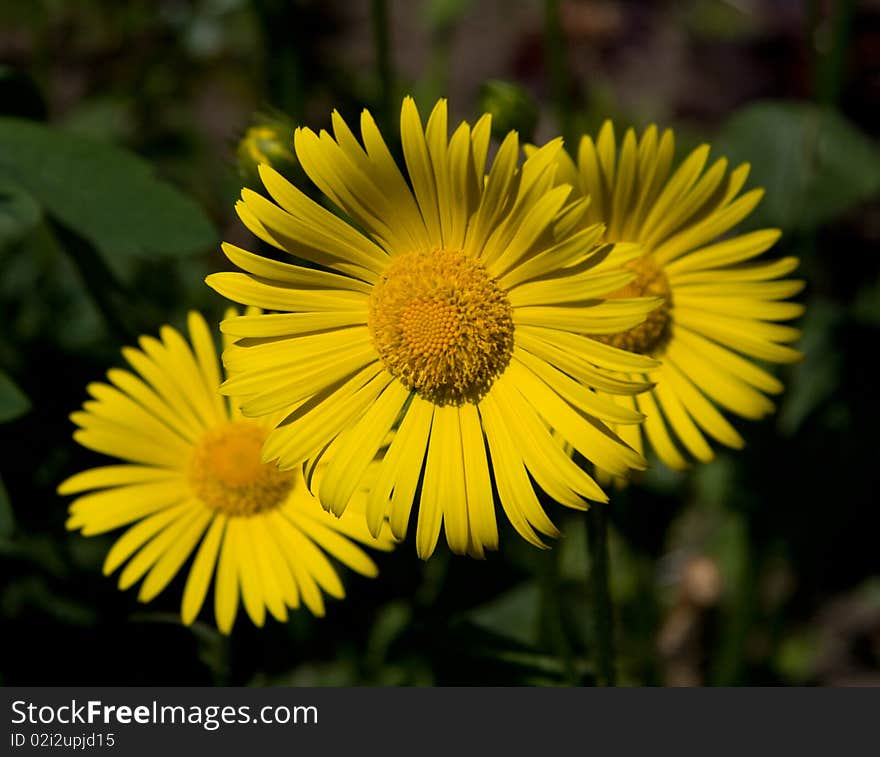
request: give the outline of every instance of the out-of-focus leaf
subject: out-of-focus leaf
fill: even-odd
[[[181,625],[180,617],[177,613],[149,610],[135,611],[129,616],[128,620],[133,623],[146,623],[167,624],[177,626]]]
[[[150,166],[134,155],[112,145],[21,119],[0,118],[0,172],[23,186],[55,217],[93,244],[103,255],[112,269],[118,270],[117,257],[174,257],[197,253],[215,245],[217,232],[198,206],[172,186],[156,178]]]
[[[106,142],[118,141],[129,135],[132,130],[131,100],[118,97],[108,96],[88,99],[78,104],[65,114],[62,126],[66,132],[94,138]]]
[[[540,603],[540,590],[536,581],[528,581],[502,594],[494,600],[479,607],[468,613],[467,618],[477,626],[526,645],[534,645],[538,642]]]
[[[95,609],[74,599],[64,596],[50,588],[48,583],[42,576],[29,576],[4,585],[0,594],[0,612],[6,618],[15,617],[32,608],[44,613],[52,619],[64,624],[79,626],[92,626],[96,624],[98,615]]]
[[[734,165],[744,161],[751,164],[750,185],[764,187],[766,196],[747,222],[748,227],[771,225],[786,229],[809,230],[831,221],[843,213],[880,193],[880,151],[872,141],[837,112],[806,103],[782,101],[767,101],[750,106],[738,112],[727,122],[716,141],[719,155],[726,155]]]
[[[788,389],[779,414],[778,427],[783,436],[791,437],[797,432],[805,420],[816,407],[834,392],[839,383],[840,355],[833,338],[834,330],[843,316],[841,309],[830,301],[817,299],[807,308],[802,326],[803,332],[801,347],[805,355],[805,360],[794,367]]]
[[[463,658],[472,665],[474,670],[482,670],[492,675],[495,681],[500,675],[503,680],[512,680],[529,685],[537,685],[537,678],[541,678],[543,684],[556,685],[571,681],[571,672],[579,678],[590,671],[589,663],[576,655],[570,661],[571,670],[567,670],[570,663],[557,656],[541,651],[532,643],[524,643],[513,638],[508,629],[496,631],[468,620],[451,623],[444,638],[444,654],[449,654],[453,649],[457,658]]]
[[[13,539],[0,536],[0,558],[8,560],[20,560],[29,564],[36,572],[48,574],[55,577],[64,577],[68,575],[69,569],[61,553],[61,548],[53,533],[47,533],[36,535],[26,535],[19,533]]]
[[[400,601],[394,601],[385,606],[377,616],[372,626],[367,646],[367,659],[377,668],[381,668],[386,659],[389,649],[394,642],[410,624],[412,619],[412,611],[409,605]]]
[[[87,345],[106,344],[107,330],[99,311],[89,296],[69,255],[65,254],[45,223],[41,223],[14,247],[0,248],[0,266],[4,272],[0,279],[0,307],[4,308],[7,330],[23,344],[38,338],[40,334],[48,335],[66,350],[77,351]],[[39,298],[28,294],[39,291]]]
[[[40,207],[30,195],[16,184],[0,179],[0,245],[16,241],[22,237],[40,221]]]
[[[492,115],[492,134],[501,141],[511,130],[517,130],[523,142],[533,142],[539,116],[539,111],[537,103],[529,91],[517,83],[494,79],[485,81],[481,86],[479,94],[481,111]]]
[[[30,408],[31,404],[27,397],[3,371],[0,371],[0,422],[6,422],[14,419],[26,413]]]
[[[210,624],[202,621],[196,621],[189,627],[197,641],[199,659],[212,671],[215,685],[228,685],[230,639]],[[176,615],[175,619],[179,624],[180,618]]]
[[[8,494],[2,479],[0,477],[0,537],[7,538],[11,535],[14,529],[14,516]]]

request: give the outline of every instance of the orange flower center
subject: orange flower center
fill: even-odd
[[[665,273],[648,255],[630,262],[625,267],[635,272],[636,278],[630,283],[606,297],[610,298],[630,298],[650,296],[663,297],[663,303],[648,314],[645,321],[637,326],[616,334],[593,336],[596,340],[634,353],[656,355],[660,353],[668,342],[671,334],[672,293]]]
[[[296,476],[295,471],[281,471],[275,465],[261,462],[260,452],[268,432],[261,426],[251,421],[235,421],[208,431],[194,449],[189,468],[189,480],[195,494],[203,502],[217,511],[230,516],[252,516],[277,507],[284,502],[294,485]]]

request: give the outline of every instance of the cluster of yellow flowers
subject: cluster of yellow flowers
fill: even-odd
[[[796,258],[752,262],[780,237],[775,229],[727,235],[760,201],[762,190],[742,192],[750,167],[729,168],[723,157],[708,166],[709,146],[700,146],[674,169],[674,135],[649,127],[639,138],[629,129],[619,144],[610,122],[569,156],[559,138],[541,147],[523,146],[511,131],[489,162],[491,118],[460,124],[449,137],[446,101],[439,101],[424,125],[412,98],[401,109],[402,172],[369,113],[362,113],[359,140],[336,112],[331,133],[297,129],[292,140],[300,167],[341,214],[314,201],[266,164],[259,169],[266,196],[245,188],[236,209],[243,223],[262,241],[291,256],[289,263],[224,244],[224,253],[240,271],[213,274],[206,283],[247,311],[230,311],[223,323],[225,381],[221,375],[211,331],[198,313],[189,315],[189,341],[170,326],[122,352],[132,370],[115,369],[88,390],[92,398],[73,417],[78,443],[125,462],[77,473],[58,488],[62,494],[77,494],[67,526],[88,535],[128,527],[106,557],[105,573],[121,568],[120,588],[141,582],[139,598],[149,602],[192,558],[181,601],[184,623],[198,617],[213,577],[216,624],[230,631],[240,600],[255,625],[304,604],[316,615],[324,614],[323,593],[341,598],[344,588],[327,554],[364,575],[376,575],[377,567],[360,545],[386,550],[405,538],[414,519],[416,551],[424,559],[434,552],[442,531],[452,552],[480,557],[498,547],[497,508],[523,538],[538,547],[559,534],[536,494],[537,487],[562,505],[581,510],[608,499],[602,487],[646,467],[646,441],[662,462],[676,470],[713,457],[710,440],[739,449],[744,440],[721,411],[756,420],[770,412],[782,384],[754,361],[795,362],[798,330],[779,323],[800,316],[803,307],[788,300],[804,282],[783,278],[797,267]]]

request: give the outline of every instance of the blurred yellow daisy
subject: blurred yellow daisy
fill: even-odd
[[[316,616],[324,615],[323,591],[336,598],[344,597],[343,585],[325,552],[359,573],[375,577],[378,567],[354,541],[386,551],[394,542],[386,535],[374,539],[354,510],[339,520],[326,512],[307,489],[301,471],[281,471],[260,461],[260,451],[269,429],[267,422],[243,418],[235,402],[219,395],[221,375],[213,340],[202,316],[192,311],[187,319],[192,346],[173,327],[162,327],[161,340],[142,336],[139,349],[125,348],[122,353],[134,370],[110,369],[107,383],[92,383],[87,389],[92,398],[70,417],[80,427],[73,436],[81,445],[126,462],[83,471],[67,479],[58,488],[60,495],[80,494],[71,504],[67,527],[89,536],[128,526],[106,557],[103,571],[108,575],[125,564],[118,581],[122,590],[143,579],[138,598],[147,603],[162,591],[195,552],[183,592],[181,613],[184,624],[191,624],[200,612],[213,577],[216,624],[223,633],[231,631],[240,599],[252,621],[262,627],[267,609],[279,621],[288,619],[287,609],[304,605]]]
[[[802,315],[803,305],[783,301],[802,290],[804,281],[783,278],[799,265],[794,256],[766,262],[752,262],[779,239],[779,229],[765,229],[736,236],[724,236],[754,209],[764,193],[759,188],[740,194],[750,170],[746,163],[728,173],[727,159],[720,158],[707,167],[710,147],[702,144],[673,172],[674,138],[670,129],[659,135],[655,126],[649,127],[638,141],[633,130],[628,130],[618,151],[613,124],[605,122],[595,143],[589,135],[581,138],[576,164],[564,153],[559,153],[559,181],[572,183],[593,201],[587,210],[588,221],[606,224],[603,241],[641,244],[644,255],[625,264],[637,277],[615,294],[620,297],[651,295],[663,298],[663,305],[651,313],[643,324],[613,335],[594,335],[597,341],[661,359],[661,366],[632,378],[654,382],[655,389],[636,396],[615,396],[614,401],[645,414],[644,433],[657,455],[671,468],[682,469],[689,463],[685,452],[702,462],[714,458],[709,438],[732,448],[742,448],[743,439],[718,408],[749,419],[758,419],[773,411],[774,405],[766,395],[782,392],[782,383],[754,361],[785,363],[800,360],[800,353],[788,345],[800,338],[799,330],[779,323]],[[629,425],[618,432],[635,450],[643,451],[643,428]]]
[[[621,475],[646,463],[607,428],[609,423],[637,423],[642,417],[594,392],[633,394],[646,388],[644,382],[627,380],[616,371],[645,371],[655,362],[587,338],[584,334],[610,334],[640,324],[659,298],[602,300],[635,277],[619,267],[639,253],[631,246],[600,245],[603,227],[586,223],[587,200],[570,198],[571,187],[553,187],[561,139],[536,152],[520,168],[518,135],[508,134],[487,173],[491,117],[460,124],[448,138],[446,101],[439,100],[424,128],[413,99],[403,100],[400,131],[407,172],[401,173],[368,111],[361,114],[361,143],[336,112],[332,116],[334,135],[299,128],[293,137],[297,157],[309,177],[346,216],[344,220],[310,199],[266,165],[260,171],[269,199],[245,189],[237,208],[242,221],[266,243],[320,266],[320,270],[274,261],[227,244],[224,252],[243,272],[210,275],[208,284],[234,301],[282,312],[228,319],[221,329],[240,340],[223,355],[233,374],[223,391],[241,397],[244,415],[287,414],[266,441],[264,460],[278,460],[283,470],[325,455],[329,461],[317,493],[328,510],[341,515],[390,429],[397,431],[381,462],[366,505],[369,528],[375,534],[387,513],[394,536],[402,539],[417,500],[416,552],[425,559],[434,551],[443,526],[451,551],[479,556],[498,545],[494,490],[513,527],[533,545],[558,533],[535,494],[535,484],[563,505],[584,509],[588,500],[606,501],[601,488],[565,454],[564,440],[588,459]]]

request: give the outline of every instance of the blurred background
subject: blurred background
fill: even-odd
[[[401,95],[413,93],[425,114],[438,96],[449,96],[452,115],[472,120],[489,108],[499,124],[535,141],[596,130],[605,118],[640,129],[652,122],[676,128],[678,154],[706,139],[714,154],[752,162],[750,185],[766,187],[766,198],[747,226],[776,225],[786,232],[772,255],[799,254],[805,279],[804,363],[779,371],[787,386],[775,416],[762,423],[735,422],[749,446],[681,475],[656,467],[611,500],[611,573],[620,682],[627,685],[880,685],[880,519],[875,352],[880,344],[880,0],[694,0],[634,2],[619,0],[157,0],[0,1],[0,461],[0,684],[162,684],[305,685],[592,684],[594,627],[584,517],[550,508],[566,535],[553,550],[541,553],[506,529],[500,551],[482,562],[451,556],[442,545],[428,563],[419,562],[412,542],[379,559],[378,581],[345,574],[348,599],[330,602],[323,620],[299,610],[288,624],[255,629],[241,613],[229,639],[204,622],[185,629],[178,621],[181,579],[147,606],[100,573],[112,536],[87,538],[65,532],[66,503],[54,489],[67,476],[102,460],[74,444],[68,415],[85,400],[85,385],[121,362],[120,347],[168,322],[181,326],[189,307],[219,318],[225,303],[202,283],[205,274],[225,267],[219,240],[256,247],[232,211],[242,183],[253,183],[252,157],[260,154],[308,189],[287,149],[292,124],[326,127],[333,107],[352,120],[365,104],[393,131]],[[255,123],[264,126],[239,150],[239,140]]]

